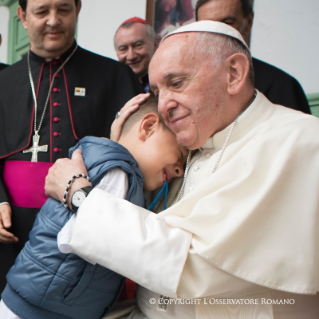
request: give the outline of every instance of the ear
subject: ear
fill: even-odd
[[[241,91],[241,90],[245,83],[246,83],[249,71],[249,61],[248,57],[244,54],[240,53],[235,53],[226,60],[227,74],[227,91],[230,95],[234,95]]]
[[[160,119],[158,115],[154,113],[147,113],[140,122],[138,132],[138,136],[140,140],[145,141],[159,128],[160,124]]]
[[[250,42],[250,35],[252,27],[254,14],[252,11],[251,13],[246,16],[245,18],[246,22],[244,27],[242,31],[239,33],[241,33],[244,39],[248,46],[249,46]]]
[[[78,2],[76,9],[76,15],[77,17],[81,9],[82,5],[82,4],[81,0],[79,1]]]
[[[23,10],[20,5],[19,7],[18,5],[17,11],[17,15],[20,19],[22,23],[24,28],[27,29],[28,29],[27,25],[26,16],[26,12],[24,11]]]
[[[247,15],[246,20],[247,18],[247,24],[246,28],[244,32],[245,35],[249,36],[251,32],[253,22],[254,14],[252,11],[251,13]]]

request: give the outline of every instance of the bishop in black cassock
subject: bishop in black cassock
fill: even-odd
[[[46,172],[50,164],[44,163],[53,163],[59,158],[68,156],[68,149],[76,144],[78,140],[87,135],[109,137],[111,125],[116,114],[131,97],[143,92],[143,88],[133,71],[126,65],[98,55],[78,47],[74,54],[59,73],[53,75],[78,44],[74,43],[59,59],[45,60],[30,51],[30,65],[38,102],[37,119],[37,129],[40,122],[52,77],[54,76],[54,84],[50,95],[49,101],[39,133],[40,137],[39,146],[48,145],[48,152],[38,152],[38,163],[31,163],[32,154],[22,152],[33,144],[32,138],[34,134],[34,112],[35,108],[29,78],[27,56],[20,61],[0,73],[0,188],[0,203],[9,202],[12,209],[12,227],[8,230],[20,239],[18,244],[0,244],[0,292],[6,284],[5,275],[13,264],[16,257],[26,242],[36,216],[44,200],[44,182],[43,164],[48,165],[44,168]]]

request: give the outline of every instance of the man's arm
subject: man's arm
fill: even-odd
[[[192,238],[192,234],[180,228],[169,226],[165,221],[157,219],[157,215],[145,209],[135,205],[125,200],[120,199],[108,193],[98,189],[94,189],[82,204],[78,212],[73,234],[70,244],[73,252],[83,258],[99,264],[117,272],[124,276],[153,291],[170,296],[175,296],[180,277],[183,270]],[[96,242],[93,246],[90,241]],[[103,229],[101,233],[100,224]],[[91,243],[86,246],[87,241]],[[91,229],[95,231],[87,231]]]
[[[247,291],[253,294],[267,289],[233,276],[215,267],[201,256],[191,247],[192,233],[177,227],[172,227],[153,213],[130,203],[119,199],[101,190],[93,190],[79,209],[73,235],[70,244],[72,251],[81,257],[99,264],[117,272],[152,291],[172,297],[192,298],[213,295],[235,296],[239,292]]]

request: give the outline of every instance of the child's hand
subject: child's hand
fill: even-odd
[[[140,107],[138,106],[147,100],[147,99],[150,95],[150,93],[146,93],[144,94],[140,94],[134,97],[126,103],[122,109],[117,114],[117,116],[113,122],[112,126],[111,127],[110,139],[116,142],[118,142],[119,139],[121,135],[123,125],[128,117]]]

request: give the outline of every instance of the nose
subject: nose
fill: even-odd
[[[136,55],[134,50],[131,46],[128,48],[127,55],[127,60],[134,60],[136,57]]]
[[[159,112],[163,117],[166,122],[168,119],[169,111],[172,109],[177,107],[178,105],[178,103],[172,99],[172,98],[169,92],[162,92],[162,90],[159,94],[158,99],[158,110]]]
[[[46,24],[51,27],[54,27],[60,24],[61,22],[57,12],[55,11],[50,11],[50,13],[48,17],[47,23]]]

